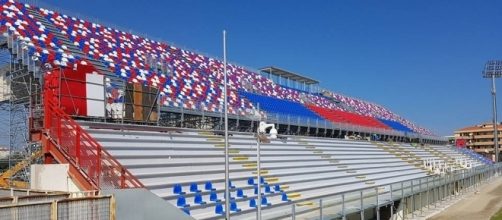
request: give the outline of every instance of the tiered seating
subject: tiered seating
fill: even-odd
[[[16,39],[20,40],[24,45],[21,46],[32,56],[43,63],[48,62],[54,62],[58,64],[67,65],[65,64],[79,58],[68,52],[67,47],[63,45],[61,40],[54,36],[41,22],[36,20],[33,15],[29,14],[28,10],[31,6],[12,1],[5,1],[0,1],[2,8],[2,12],[0,15],[0,32],[7,32]]]
[[[386,129],[390,129],[386,125],[375,119],[371,117],[367,116],[360,115],[353,113],[319,107],[312,105],[308,105],[308,108],[325,118],[333,122],[338,123],[345,123],[363,126],[370,127]]]
[[[471,158],[458,152],[451,148],[443,146],[435,145],[423,145],[413,144],[395,143],[395,145],[398,145],[412,152],[423,160],[428,159],[434,159],[439,161],[443,161],[445,163],[449,165],[454,169],[462,169],[460,161],[465,160],[471,163],[473,167],[483,165],[478,160],[474,160]]]
[[[90,60],[93,65],[104,66],[97,68],[103,72],[109,72],[129,82],[138,82],[159,88],[161,96],[161,101],[165,106],[181,107],[189,109],[219,112],[223,111],[222,73],[223,65],[221,61],[201,55],[160,42],[155,41],[132,34],[48,10],[12,1],[1,0],[3,11],[0,15],[1,31],[10,33],[9,35],[26,43],[28,53],[33,59],[38,60],[40,64],[49,63],[62,66],[74,66],[79,61]],[[231,114],[254,114],[253,105],[243,97],[238,94],[238,90],[254,93],[258,92],[266,96],[291,101],[302,104],[314,104],[320,107],[329,109],[342,110],[336,103],[325,97],[318,94],[311,94],[279,85],[259,74],[229,63],[228,68],[229,90],[229,110]],[[346,97],[333,93],[332,96],[355,109],[358,114],[373,117],[377,117],[398,122],[418,133],[429,134],[427,131],[392,113],[383,107],[363,101]]]
[[[398,122],[410,128],[415,132],[421,134],[432,135],[432,133],[426,129],[420,127],[405,119],[385,108],[377,104],[346,96],[332,92],[326,91],[327,95],[343,103],[351,108],[358,113],[367,116],[369,116],[386,120]]]
[[[95,138],[151,191],[198,219],[212,218],[224,214],[224,177],[223,138],[208,132],[182,131],[163,132],[145,131],[147,127],[133,127],[126,130],[100,129],[101,124],[88,124],[84,124],[90,134]],[[274,140],[269,144],[262,144],[262,176],[264,199],[261,203],[270,215],[274,215],[283,210],[289,200],[298,201],[302,204],[309,203],[312,199],[334,193],[351,190],[378,184],[384,184],[418,177],[427,176],[426,172],[413,166],[367,142],[327,139],[287,137],[287,141]],[[238,215],[243,218],[254,218],[254,209],[260,202],[256,201],[256,142],[251,133],[234,133],[230,138],[230,164],[231,196],[232,200],[231,211],[233,215]]]
[[[243,92],[245,91],[240,91],[240,95],[245,97],[257,106],[259,104],[261,110],[264,110],[270,113],[278,113],[285,116],[292,116],[293,118],[298,117],[307,118],[313,120],[324,120],[313,112],[301,104],[296,102],[288,101],[271,97],[261,95],[253,93]]]
[[[183,106],[190,109],[204,109],[210,111],[221,111],[223,102],[222,85],[223,77],[221,73],[223,62],[200,55],[162,43],[143,38],[135,35],[64,15],[49,10],[39,9],[43,15],[61,29],[61,33],[67,35],[71,41],[89,56],[102,61],[115,73],[125,79],[132,82],[141,82],[161,88],[164,104],[170,106]],[[258,74],[246,70],[241,67],[230,64],[228,68],[229,74],[229,100],[231,113],[244,113],[253,106],[244,99],[239,97],[236,90],[243,88],[242,82],[251,85],[250,91],[260,91],[275,97],[299,102],[303,102],[299,91],[280,86]],[[311,100],[324,106],[336,106],[321,96],[305,94]],[[155,68],[158,65],[166,65],[170,71],[162,72]],[[147,62],[151,56],[156,61],[153,65]]]
[[[456,148],[457,151],[466,155],[474,159],[479,161],[484,164],[489,165],[493,164],[494,162],[491,160],[481,155],[470,149],[464,148]]]
[[[218,72],[221,68],[221,62],[194,53],[113,29],[65,15],[61,15],[50,10],[40,9],[41,13],[67,36],[77,46],[90,57],[100,60],[109,66],[110,70],[129,82],[141,82],[159,88],[161,92],[163,104],[176,107],[181,106],[190,109],[203,109],[209,111],[221,111],[223,102],[221,85],[222,75]],[[237,97],[234,84],[230,81],[229,98],[229,111],[234,114],[243,113],[252,106],[244,100]],[[158,69],[162,64],[164,70]]]
[[[413,130],[398,122],[389,120],[381,119],[379,119],[381,122],[394,129],[399,131],[408,132],[414,132]]]
[[[485,164],[485,161],[483,161],[475,157],[476,158],[474,158],[469,155],[464,154],[461,152],[457,151],[455,147],[449,147],[438,145],[428,145],[425,147],[428,147],[435,150],[436,151],[448,156],[452,158],[459,159],[465,159],[472,162],[473,164],[473,166],[479,166]]]

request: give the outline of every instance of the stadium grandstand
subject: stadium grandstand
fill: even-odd
[[[94,192],[80,200],[95,202],[79,203],[82,209],[99,207],[102,216],[89,215],[78,219],[136,219],[163,219],[174,216],[178,219],[349,219],[411,218],[425,207],[474,188],[498,176],[501,166],[473,152],[448,146],[445,139],[378,104],[323,89],[318,80],[274,66],[252,70],[168,44],[109,27],[46,8],[11,0],[0,0],[2,11],[0,15],[0,47],[10,55],[0,85],[5,85],[2,103],[11,111],[11,116],[27,117],[25,143],[11,142],[12,148],[25,157],[9,163],[8,169],[0,175],[0,186],[45,190]],[[0,219],[31,219],[27,217],[9,218],[14,208],[43,205],[46,214],[57,213],[57,219],[66,219],[57,207],[73,201],[69,193],[54,193],[63,197],[24,204],[12,194],[4,201],[0,196]],[[76,205],[72,211],[74,216],[80,214]],[[138,217],[141,209],[149,214]],[[140,190],[136,195],[127,190]],[[64,165],[63,173],[56,165]],[[144,205],[134,198],[141,198]]]

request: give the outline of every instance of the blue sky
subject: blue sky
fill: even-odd
[[[146,5],[133,1],[74,0],[69,1],[44,0],[40,2],[101,23],[112,24],[122,29],[169,42],[214,56],[221,57],[221,31],[226,28],[228,35],[228,55],[231,62],[255,68],[271,65],[277,66],[321,80],[321,86],[344,94],[378,103],[405,117],[442,135],[450,135],[454,129],[491,120],[490,82],[480,76],[483,66],[488,59],[502,59],[502,1],[446,1],[430,0],[390,1],[285,1],[274,0],[262,1],[217,1],[187,0],[172,1],[150,0]]]

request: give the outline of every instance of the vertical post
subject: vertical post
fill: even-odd
[[[75,145],[75,151],[76,151],[74,156],[75,156],[76,163],[77,167],[80,167],[80,160],[81,142],[81,129],[78,125],[78,127],[76,127],[76,131],[75,136],[76,134]]]
[[[323,220],[323,203],[322,199],[323,198],[319,199],[319,210],[320,218],[318,219]]]
[[[342,215],[342,220],[346,220],[345,211],[345,195],[343,192],[341,196],[342,198],[342,211],[341,209]]]
[[[112,194],[110,198],[110,220],[116,220],[116,203],[114,195]]]
[[[416,217],[414,216],[415,212],[415,203],[414,198],[415,200],[414,193],[414,187],[413,180],[411,180],[411,207],[412,211],[411,209],[412,218]]]
[[[55,199],[51,204],[50,220],[56,220],[58,219],[57,216],[58,218],[57,213],[58,215],[57,206],[57,202]]]
[[[100,186],[100,177],[102,174],[102,164],[101,160],[102,156],[102,150],[103,149],[99,148],[97,150],[97,164],[96,171],[97,171],[95,175],[97,175],[96,180],[96,184],[99,190]]]
[[[427,196],[426,200],[427,208],[431,207],[430,206],[430,201],[429,196],[430,198],[430,193],[429,184],[430,178],[427,177],[426,190],[427,188]]]
[[[261,202],[262,198],[261,193],[261,173],[260,154],[261,154],[260,150],[260,146],[259,127],[257,130],[257,190],[258,194],[257,196],[258,200],[257,205],[257,220],[261,220]]]
[[[295,220],[296,219],[295,214],[295,204],[294,203],[290,204],[292,205],[291,209],[292,215],[291,213],[292,219],[293,220]]]
[[[103,101],[102,99],[104,106],[103,104],[103,109],[105,114],[104,115],[104,122],[108,121],[107,120],[108,112],[107,114],[106,104],[106,100],[107,99],[103,98]],[[108,97],[106,95],[106,87],[107,83],[106,81],[106,77],[103,77],[103,82],[102,80],[103,84],[102,83],[103,87],[103,97]],[[110,112],[110,116],[108,117],[112,118],[111,115],[111,110]]]
[[[394,205],[393,194],[393,188],[391,183],[390,185],[390,197],[391,201],[389,202],[391,202],[390,211],[390,219],[394,219],[394,207],[395,203]]]
[[[389,185],[390,193],[390,199],[393,203],[394,200],[393,199],[393,189],[392,184]]]
[[[420,213],[422,217],[423,214],[423,206],[422,195],[423,197],[422,188],[422,179],[419,179],[419,193],[420,209]]]
[[[380,220],[380,212],[379,208],[380,210],[379,203],[379,192],[378,187],[375,188],[376,196],[376,219],[379,220]]]
[[[229,173],[229,157],[228,152],[229,154],[228,135],[228,116],[227,83],[227,69],[226,46],[226,30],[223,30],[223,51],[224,65],[223,69],[224,83],[224,126],[225,132],[224,130],[225,148],[225,214],[226,220],[230,220],[230,206]],[[262,206],[261,205],[261,201],[258,201],[258,207]]]
[[[57,122],[57,136],[58,144],[61,145],[62,143],[61,138],[62,140],[62,120],[63,120],[61,116],[62,115],[56,114]]]
[[[401,185],[401,199],[404,199],[404,184],[402,180]]]
[[[434,188],[433,194],[434,204],[434,208],[437,208],[437,203],[439,199],[439,187],[436,187],[436,177],[433,177],[433,190]]]
[[[360,215],[361,215],[360,219],[364,219],[364,206],[363,199],[364,199],[363,195],[363,191],[361,189],[360,194]]]
[[[499,154],[498,135],[497,109],[496,94],[496,89],[495,78],[495,74],[491,74],[492,76],[492,89],[493,109],[493,118],[494,138],[494,142],[495,158],[495,162],[499,163]]]
[[[121,115],[120,114],[121,124],[121,130],[124,123],[124,119],[126,112],[126,98],[124,97],[123,99]],[[127,85],[125,80],[123,81],[122,82],[122,87],[125,94],[123,95],[126,96],[127,92]],[[159,113],[159,117],[160,119],[160,115]]]
[[[408,202],[408,198],[403,198],[405,197],[401,198],[401,200],[404,204],[403,205],[403,210],[402,219],[405,220],[407,219],[407,216],[409,211]]]
[[[120,179],[120,183],[121,189],[124,189],[126,187],[125,184],[125,169],[122,167],[120,171],[121,171],[120,174],[121,172]]]

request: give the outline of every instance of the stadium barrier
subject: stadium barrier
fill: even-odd
[[[502,164],[496,164],[489,166],[484,166],[443,175],[441,176],[431,176],[393,183],[387,184],[373,185],[373,186],[317,198],[301,199],[286,203],[280,211],[266,207],[263,208],[262,215],[264,219],[286,218],[297,219],[295,218],[345,219],[350,215],[360,215],[360,219],[365,219],[365,212],[369,211],[373,214],[375,219],[380,219],[382,207],[387,207],[386,214],[393,219],[394,215],[398,215],[402,219],[404,218],[415,217],[418,213],[423,214],[424,208],[436,208],[444,202],[468,192],[476,190],[483,184],[500,175],[502,171]]]
[[[310,118],[293,115],[289,115],[274,113],[268,113],[266,114],[261,114],[261,118],[269,122],[290,126],[298,126],[323,129],[344,130],[350,132],[361,132],[382,134],[385,135],[400,136],[412,138],[417,138],[438,139],[438,137],[426,135],[421,135],[414,133],[405,133],[397,130],[373,128],[346,123],[336,123],[326,120],[318,120]],[[223,106],[222,106],[214,111],[207,111],[207,105],[201,102],[190,105],[190,109],[181,105],[176,107],[172,106],[164,106],[160,108],[162,109],[182,114],[187,114],[200,115],[210,117],[223,118]],[[251,109],[246,109],[242,111],[236,108],[235,112],[229,112],[229,118],[239,120],[258,121],[260,117],[253,114],[255,110]]]
[[[21,204],[13,204],[0,206],[0,219],[11,220],[28,220],[32,219],[43,220],[64,220],[71,219],[92,220],[96,219],[107,220],[115,220],[115,198],[112,196],[99,196],[95,197],[91,197],[68,199],[64,199],[45,202],[36,202]]]

